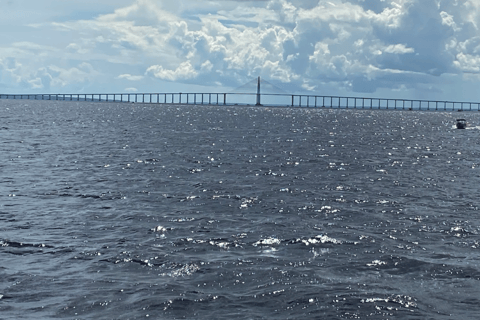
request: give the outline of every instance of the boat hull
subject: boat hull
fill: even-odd
[[[466,129],[467,125],[466,120],[464,119],[457,119],[456,122],[456,128],[459,129]]]

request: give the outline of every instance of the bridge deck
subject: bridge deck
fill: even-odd
[[[404,110],[414,110],[467,111],[480,111],[480,102],[467,102],[420,100],[376,98],[360,97],[346,97],[317,95],[281,94],[227,93],[113,93],[111,94],[0,94],[0,99],[19,99],[42,100],[71,101],[112,102],[167,104],[223,105],[255,105],[289,107],[312,108],[361,109]]]

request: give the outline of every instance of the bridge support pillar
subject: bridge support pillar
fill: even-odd
[[[256,101],[256,105],[259,106],[261,105],[261,101],[260,84],[260,76],[258,77],[257,86],[257,90]]]

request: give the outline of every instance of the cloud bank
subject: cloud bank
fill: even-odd
[[[138,89],[142,83],[168,83],[230,87],[237,87],[257,76],[289,87],[291,91],[309,91],[327,94],[333,90],[359,95],[372,94],[384,91],[440,94],[447,82],[477,84],[480,78],[480,3],[475,0],[366,0],[292,1],[282,0],[260,1],[199,1],[187,0],[169,1],[137,0],[89,18],[31,24],[28,28],[57,35],[57,43],[29,40],[13,42],[0,48],[0,83],[12,87],[58,91],[64,88],[90,89],[102,87],[102,82],[117,84],[120,92],[135,80]]]

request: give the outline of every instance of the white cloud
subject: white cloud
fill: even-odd
[[[34,79],[28,80],[28,82],[30,85],[32,89],[40,89],[44,88],[42,81],[40,78],[36,78]]]
[[[117,79],[125,79],[131,81],[138,81],[143,79],[145,77],[143,76],[136,76],[128,74],[123,74],[118,76],[117,75]]]
[[[442,20],[442,24],[450,27],[455,31],[460,31],[461,29],[457,27],[457,25],[454,20],[453,16],[444,11],[443,10],[440,14]]]
[[[394,44],[396,45],[391,45],[387,46],[384,50],[385,52],[395,54],[400,54],[413,53],[416,51],[412,48],[408,48],[403,44]]]
[[[465,17],[465,21],[467,21],[473,25],[474,25],[477,30],[480,26],[480,3],[476,0],[467,0],[463,3],[464,9],[466,12]]]
[[[74,83],[83,83],[91,81],[95,81],[94,80],[98,74],[90,64],[85,62],[80,64],[75,67],[67,68],[63,68],[53,65],[49,66],[47,69],[51,77],[51,84],[52,86],[61,88]]]
[[[13,47],[25,50],[33,51],[38,52],[53,51],[57,50],[54,47],[36,44],[36,43],[25,41],[21,41],[23,42],[16,42],[12,44],[12,48]]]
[[[201,70],[205,72],[210,72],[212,69],[213,68],[213,64],[208,60],[206,60],[201,66]]]
[[[456,59],[454,62],[455,66],[464,72],[473,73],[480,73],[480,55],[472,55],[463,53],[459,53],[456,57]]]
[[[479,72],[480,42],[478,31],[480,24],[480,2],[475,0],[453,1],[425,0],[330,0],[210,1],[178,0],[174,2],[147,0],[123,0],[118,6],[109,0],[96,15],[57,19],[53,14],[45,14],[46,22],[39,13],[32,21],[24,21],[22,25],[34,25],[24,37],[18,37],[0,45],[0,83],[27,87],[38,90],[85,87],[96,82],[98,89],[106,83],[124,88],[125,80],[136,81],[137,89],[153,79],[194,84],[236,87],[258,75],[268,80],[288,83],[292,90],[319,90],[335,88],[361,93],[372,93],[383,88],[398,90],[437,85],[440,76],[468,72]],[[72,0],[72,8],[78,8],[80,1]],[[67,3],[62,3],[61,8],[69,12]]]
[[[189,61],[181,63],[175,70],[164,69],[162,66],[158,65],[151,66],[147,69],[146,74],[150,74],[157,78],[173,81],[180,80],[195,78],[198,73],[194,69]]]

